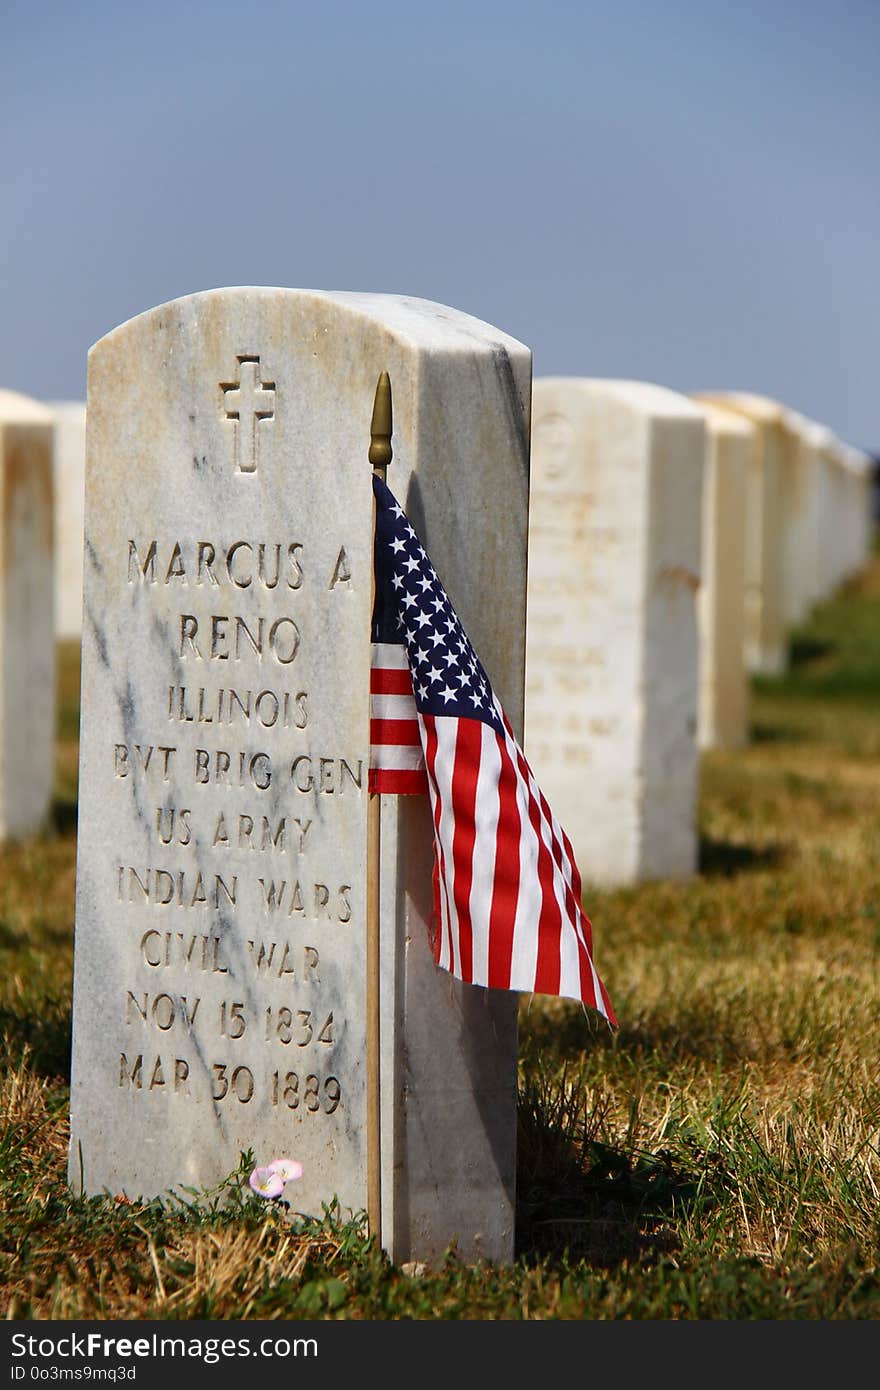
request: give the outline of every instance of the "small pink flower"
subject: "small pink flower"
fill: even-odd
[[[269,1171],[274,1172],[284,1184],[300,1179],[303,1174],[303,1166],[298,1161],[286,1158],[280,1158],[272,1161],[268,1166]]]
[[[270,1200],[280,1197],[286,1183],[301,1178],[303,1173],[302,1163],[288,1158],[279,1158],[272,1161],[265,1167],[256,1167],[250,1175],[249,1184],[252,1190],[259,1196]]]
[[[252,1190],[259,1196],[266,1199],[273,1199],[279,1197],[283,1191],[284,1181],[272,1167],[261,1167],[257,1166],[252,1172],[249,1178],[249,1184]]]

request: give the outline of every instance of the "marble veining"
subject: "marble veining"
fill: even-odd
[[[70,1182],[87,1190],[156,1196],[220,1181],[249,1147],[260,1162],[285,1153],[304,1163],[296,1205],[315,1214],[334,1196],[353,1211],[366,1203],[364,958],[372,491],[366,454],[373,393],[379,370],[389,370],[394,394],[394,459],[388,480],[413,516],[515,723],[522,722],[530,357],[526,348],[476,319],[424,301],[385,296],[245,287],[194,295],[150,311],[114,330],[90,352],[85,525],[85,608],[71,1123]],[[463,1253],[511,1259],[515,1170],[516,996],[481,999],[434,966],[429,949],[431,838],[424,810],[403,797],[382,805],[382,987],[383,1241],[397,1258],[437,1259],[453,1238]]]

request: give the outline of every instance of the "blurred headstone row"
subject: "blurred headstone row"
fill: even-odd
[[[733,392],[702,392],[689,397],[652,384],[602,379],[537,377],[533,384],[526,685],[526,752],[556,813],[570,834],[586,880],[615,885],[656,877],[686,877],[697,867],[696,809],[698,749],[739,747],[749,737],[748,676],[786,671],[791,630],[867,563],[875,516],[875,458],[840,441],[830,429],[766,397]],[[55,708],[55,639],[80,639],[82,624],[83,521],[86,403],[41,401],[0,389],[2,528],[0,542],[0,839],[20,838],[41,828],[51,797]]]

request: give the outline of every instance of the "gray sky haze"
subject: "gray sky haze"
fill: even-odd
[[[0,384],[46,399],[84,396],[87,349],[118,322],[167,299],[218,285],[270,284],[406,293],[441,301],[493,323],[533,348],[535,374],[621,376],[654,381],[678,389],[749,389],[777,397],[864,448],[880,450],[878,227],[880,2],[657,0],[436,3],[262,3],[28,3],[0,0],[0,114],[5,152],[0,205]]]

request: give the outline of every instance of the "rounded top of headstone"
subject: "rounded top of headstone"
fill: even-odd
[[[837,454],[838,442],[836,437],[828,427],[807,418],[801,417],[799,428],[801,434],[808,445],[817,450],[824,450],[831,453]]]
[[[134,330],[160,324],[173,315],[212,315],[221,313],[224,306],[232,307],[238,303],[249,309],[259,308],[267,314],[283,316],[286,311],[295,313],[298,306],[320,305],[337,308],[340,314],[375,323],[406,344],[425,350],[473,350],[480,346],[517,355],[531,353],[526,346],[493,326],[451,307],[420,298],[393,294],[258,286],[237,286],[200,291],[149,309],[113,329],[94,345],[91,352]]]
[[[752,438],[755,434],[755,427],[752,421],[747,417],[708,401],[699,400],[698,404],[705,418],[707,426],[712,434],[735,436],[746,438]]]
[[[864,451],[841,441],[838,445],[841,461],[846,468],[856,476],[861,477],[873,473],[876,465],[874,459]]]
[[[744,415],[755,423],[767,425],[786,423],[787,407],[772,399],[762,395],[737,391],[700,391],[693,393],[693,398],[702,403],[709,403]]]
[[[28,423],[53,424],[53,417],[51,410],[36,400],[24,394],[9,390],[0,389],[0,423]]]
[[[703,419],[703,412],[687,396],[662,386],[646,382],[622,379],[579,377],[540,377],[535,379],[533,386],[536,406],[539,402],[541,392],[580,391],[589,396],[610,398],[639,413],[654,417]]]

